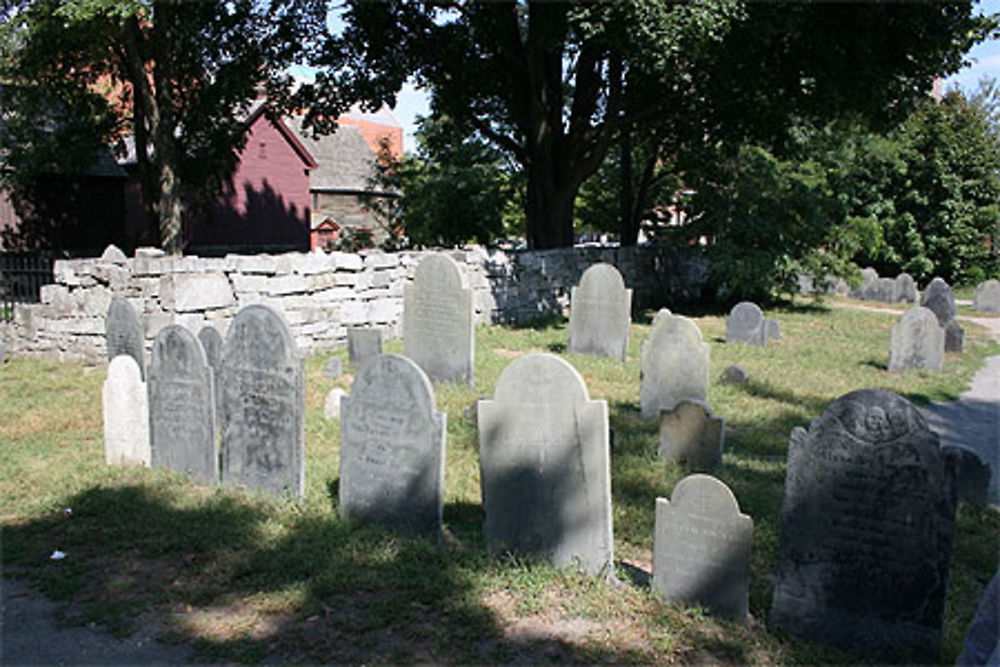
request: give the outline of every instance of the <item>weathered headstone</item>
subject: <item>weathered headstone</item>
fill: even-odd
[[[571,566],[589,573],[599,573],[612,565],[613,551],[607,402],[589,400],[583,377],[565,360],[552,354],[534,353],[520,357],[506,367],[497,381],[494,400],[479,401],[478,424],[486,545],[495,554],[507,553],[546,560],[560,567]]]
[[[939,372],[943,369],[944,347],[944,331],[938,324],[938,320],[930,310],[921,306],[915,306],[909,310],[891,328],[888,371],[901,371],[913,368]]]
[[[126,354],[134,358],[140,370],[140,377],[145,378],[145,363],[144,334],[143,327],[132,305],[123,298],[115,296],[111,298],[106,318],[106,342],[107,354],[109,361],[120,354]]]
[[[189,475],[202,484],[217,484],[219,479],[215,405],[213,385],[213,374],[199,340],[183,326],[169,325],[161,330],[154,341],[147,381],[149,402],[151,465]]]
[[[222,481],[227,484],[244,486],[251,489],[300,497],[304,494],[304,364],[297,354],[292,336],[282,316],[268,305],[254,304],[240,310],[230,325],[224,342],[220,382],[222,391]]]
[[[216,422],[217,428],[220,424],[222,410],[221,401],[220,375],[223,340],[219,330],[212,326],[203,326],[198,333],[198,339],[202,346],[208,364],[213,372],[213,380]]]
[[[977,453],[969,449],[953,445],[943,447],[943,450],[957,461],[956,486],[957,498],[962,501],[973,502],[984,502],[988,501],[990,480],[992,476],[990,465],[981,459]]]
[[[720,382],[723,384],[733,385],[738,384],[745,384],[748,380],[748,374],[743,368],[737,365],[730,365],[724,369],[720,377]]]
[[[964,329],[958,324],[957,320],[952,319],[944,327],[944,348],[945,352],[951,352],[962,353],[964,346]]]
[[[779,558],[770,622],[796,636],[862,650],[871,656],[928,661],[937,659],[954,524],[954,461],[942,455],[938,438],[915,407],[900,396],[883,390],[863,389],[838,398],[808,429],[794,428],[790,439],[781,523]]]
[[[591,266],[583,273],[579,285],[571,289],[568,350],[588,355],[608,357],[625,361],[629,337],[632,290],[626,288],[621,275],[615,266],[605,263],[598,263]]]
[[[874,301],[886,303],[893,303],[896,290],[896,280],[889,278],[880,278],[874,281],[871,287],[868,299]]]
[[[915,281],[910,274],[904,272],[899,274],[894,281],[894,285],[892,302],[897,303],[915,303],[917,299],[917,293]]]
[[[661,417],[659,432],[659,457],[667,461],[686,461],[691,465],[701,468],[711,467],[721,462],[724,439],[724,419],[715,416],[707,405],[701,401],[683,400],[672,408],[663,410]]]
[[[877,271],[873,268],[867,267],[861,270],[861,282],[857,287],[851,290],[848,295],[852,298],[859,299],[869,299],[872,291],[873,286],[879,277]]]
[[[403,334],[405,356],[415,361],[433,381],[472,383],[474,376],[474,330],[472,296],[457,262],[445,255],[431,254],[421,260],[416,269],[413,282],[404,288]]]
[[[350,393],[341,403],[341,440],[339,501],[341,517],[376,523],[406,534],[422,534],[436,536],[441,533],[444,498],[446,415],[436,411],[433,388],[425,373],[411,360],[399,355],[383,354],[368,360],[355,378]]]
[[[335,419],[339,420],[341,416],[341,402],[346,393],[343,388],[335,387],[330,390],[324,402],[324,414],[327,419]]]
[[[781,340],[780,324],[777,320],[765,319],[764,323],[765,341],[772,340]]]
[[[130,463],[150,465],[149,421],[147,407],[147,391],[134,358],[123,354],[113,358],[108,366],[107,377],[103,385],[102,396],[103,427],[105,447],[105,456],[107,464]]]
[[[369,359],[383,353],[384,332],[382,328],[347,327],[349,364],[355,368],[359,368]]]
[[[6,343],[0,341],[0,363],[5,362],[7,357],[7,348]]]
[[[726,343],[743,343],[758,346],[764,346],[766,342],[766,326],[762,311],[755,303],[743,301],[734,306],[726,320]]]
[[[640,407],[642,419],[658,419],[661,410],[673,408],[682,399],[707,400],[709,361],[709,345],[703,342],[701,331],[693,321],[681,316],[666,315],[658,317],[642,349],[640,367]]]
[[[684,478],[675,486],[670,499],[656,498],[652,589],[669,600],[703,606],[714,614],[737,623],[745,624],[748,606],[749,569],[753,522],[749,516],[742,514],[735,496],[723,482],[709,475],[695,474]]]
[[[956,305],[952,290],[943,279],[936,277],[929,284],[924,291],[921,298],[921,305],[934,313],[938,320],[939,326],[944,327],[956,317]]]
[[[985,312],[1000,313],[1000,281],[994,279],[990,279],[981,283],[975,288],[973,298],[973,307],[978,311]]]
[[[329,359],[324,369],[324,375],[326,378],[333,379],[339,378],[343,373],[343,360],[338,356],[331,356]]]

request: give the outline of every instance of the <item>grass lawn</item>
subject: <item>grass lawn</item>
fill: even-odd
[[[649,331],[649,313],[633,326],[627,363],[566,353],[567,326],[561,320],[527,328],[482,327],[477,330],[475,387],[437,386],[437,408],[449,413],[444,543],[403,539],[337,518],[339,423],[323,418],[324,395],[336,385],[349,390],[351,378],[326,379],[322,371],[333,351],[308,358],[306,388],[307,492],[300,504],[230,489],[202,487],[163,470],[104,466],[100,399],[104,368],[17,358],[0,367],[0,521],[3,573],[28,578],[52,598],[66,602],[62,615],[67,623],[97,623],[122,636],[154,617],[169,640],[193,643],[201,660],[253,662],[269,657],[292,662],[610,662],[801,664],[861,662],[865,659],[774,634],[765,627],[775,569],[787,439],[792,427],[805,426],[836,398],[854,389],[878,386],[918,402],[955,399],[987,356],[1000,353],[977,326],[967,325],[965,355],[948,355],[943,374],[886,372],[891,315],[802,303],[766,313],[780,321],[782,340],[764,349],[724,344],[724,314],[691,314],[711,346],[709,405],[727,422],[725,461],[713,473],[732,488],[744,512],[754,518],[749,626],[741,628],[656,599],[645,584],[651,558],[655,497],[668,497],[675,483],[693,470],[658,460],[656,426],[638,419],[639,348]],[[498,374],[514,357],[534,350],[559,352],[584,375],[591,398],[608,400],[612,431],[613,514],[618,583],[607,583],[535,564],[497,560],[484,552],[474,401],[491,396]],[[1000,550],[1000,514],[988,508],[963,504],[959,507],[941,662],[953,664],[983,588],[994,572]],[[723,386],[716,381],[724,367],[738,362],[751,376],[746,386]],[[48,560],[56,548],[68,554],[63,561]],[[401,342],[393,341],[387,350],[401,353]]]

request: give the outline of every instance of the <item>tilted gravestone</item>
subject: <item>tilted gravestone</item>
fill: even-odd
[[[549,561],[556,566],[571,566],[589,573],[598,573],[611,566],[613,554],[608,418],[606,401],[590,401],[582,376],[564,359],[547,353],[533,353],[518,358],[506,367],[497,381],[494,400],[481,400],[477,408],[486,545],[495,554],[512,554]]]
[[[956,305],[952,290],[943,279],[936,277],[929,284],[924,291],[921,298],[921,306],[931,310],[937,317],[939,326],[944,327],[956,317]]]
[[[642,349],[640,367],[640,407],[642,419],[658,418],[661,410],[673,408],[682,399],[707,400],[709,361],[709,345],[703,342],[701,331],[693,321],[682,316],[664,315],[657,318]]]
[[[202,346],[207,361],[213,372],[214,397],[217,427],[221,419],[221,395],[219,382],[223,341],[220,331],[212,326],[203,326],[198,333],[198,339]]]
[[[937,372],[942,371],[944,354],[944,330],[938,325],[938,321],[933,312],[921,306],[915,306],[909,310],[891,327],[888,371],[901,371],[913,368]]]
[[[596,263],[583,272],[579,285],[571,289],[568,350],[588,355],[608,357],[625,361],[629,337],[632,290],[626,288],[621,275],[615,266],[605,263]]]
[[[765,346],[767,335],[766,326],[762,311],[755,303],[743,301],[734,306],[726,320],[726,343],[741,343],[759,346]]]
[[[1000,313],[1000,281],[995,279],[991,279],[981,283],[975,288],[973,298],[973,307],[978,311],[996,313]]]
[[[446,255],[430,254],[421,260],[416,269],[413,282],[404,288],[403,336],[404,336],[404,355],[416,362],[433,381],[454,382],[472,384],[474,376],[474,329],[472,295],[460,268],[456,262]]]
[[[707,405],[701,401],[683,400],[671,409],[662,411],[659,432],[659,457],[667,461],[685,461],[694,466],[704,468],[713,466],[721,462],[724,439],[724,419],[715,416]]]
[[[892,302],[897,303],[901,302],[908,303],[915,303],[917,299],[917,293],[915,281],[910,274],[904,272],[899,274],[894,281],[894,285]]]
[[[105,447],[105,459],[108,464],[129,463],[150,464],[149,424],[146,387],[140,375],[138,365],[133,357],[123,354],[113,358],[108,366],[107,377],[103,385],[102,395],[103,428]]]
[[[695,474],[684,478],[675,486],[670,499],[656,498],[652,589],[672,601],[704,606],[714,614],[737,623],[745,624],[748,606],[749,569],[753,522],[749,516],[740,513],[738,502],[732,492],[723,482],[709,475]]]
[[[944,326],[944,348],[945,352],[951,352],[962,353],[964,346],[964,328],[959,325],[957,321],[953,319]]]
[[[217,484],[219,479],[213,373],[198,339],[184,327],[177,325],[168,325],[159,332],[154,342],[147,378],[149,406],[151,465],[189,475],[202,484]]]
[[[341,437],[339,503],[341,517],[379,524],[405,534],[439,536],[442,530],[444,491],[446,415],[436,411],[433,388],[425,373],[411,360],[399,355],[383,354],[368,360],[356,376],[349,395],[341,401]]]
[[[135,359],[140,371],[140,377],[145,378],[145,341],[143,327],[133,307],[126,299],[115,296],[111,298],[106,318],[106,338],[107,358],[111,360],[118,355],[126,354]]]
[[[255,304],[240,309],[230,325],[224,342],[220,377],[222,401],[222,465],[221,476],[223,483],[271,493],[302,497],[304,490],[304,370],[286,321],[277,311],[267,305]]]
[[[913,404],[893,393],[869,388],[852,392],[833,402],[808,430],[795,428],[790,438],[781,522],[779,558],[770,622],[796,636],[861,650],[870,655],[928,661],[936,660],[939,647],[954,523],[954,460],[943,455],[936,435]]]
[[[359,368],[369,359],[383,353],[384,333],[382,328],[347,327],[349,364],[355,368]]]

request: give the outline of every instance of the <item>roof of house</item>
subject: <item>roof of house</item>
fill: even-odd
[[[312,190],[338,192],[362,192],[371,190],[370,182],[377,173],[375,158],[358,128],[350,125],[340,125],[334,133],[313,139],[311,132],[302,129],[302,118],[292,118],[287,121],[288,126],[314,158],[318,166],[310,174],[310,186]]]

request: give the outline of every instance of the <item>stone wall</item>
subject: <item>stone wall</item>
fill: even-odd
[[[250,303],[266,303],[284,312],[300,350],[314,351],[344,344],[347,326],[372,325],[386,328],[390,337],[400,334],[404,287],[424,252],[294,253],[275,255],[230,255],[218,258],[164,256],[160,250],[140,248],[132,259],[111,248],[101,258],[56,261],[55,283],[42,288],[40,304],[18,306],[14,323],[3,325],[0,335],[15,354],[96,361],[105,358],[105,317],[112,294],[130,300],[144,325],[148,346],[162,326],[177,322],[196,332],[205,324],[216,326],[222,334],[237,311]],[[583,248],[527,252],[509,252],[472,248],[446,252],[463,266],[472,289],[477,323],[519,323],[553,312],[567,313],[570,291],[587,267],[600,260],[616,265],[633,291],[634,309],[674,305],[696,299],[707,274],[707,266],[699,257],[664,248]]]

